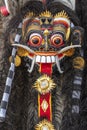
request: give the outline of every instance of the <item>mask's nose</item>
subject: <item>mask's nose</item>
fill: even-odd
[[[48,45],[49,47],[48,42],[48,38],[49,32],[46,28],[44,31],[44,35],[45,47],[45,51],[48,51]]]

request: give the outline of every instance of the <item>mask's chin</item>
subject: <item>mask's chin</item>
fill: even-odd
[[[58,69],[59,73],[63,73],[63,71],[61,69],[60,64],[60,60],[64,58],[65,55],[64,52],[70,49],[78,47],[82,47],[80,45],[76,45],[68,46],[64,48],[57,52],[47,52],[49,51],[45,52],[41,52],[37,51],[39,52],[34,51],[28,47],[24,45],[18,44],[13,44],[13,46],[18,46],[16,47],[21,48],[25,50],[26,53],[27,51],[27,57],[32,60],[31,66],[29,70],[28,68],[29,73],[31,73],[33,71],[35,63],[36,65],[37,63],[40,67],[41,64],[51,64],[52,67],[55,63]],[[23,54],[22,55],[23,57]],[[24,55],[25,57],[25,54]]]

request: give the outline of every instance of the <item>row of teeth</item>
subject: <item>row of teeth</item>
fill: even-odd
[[[35,61],[38,63],[55,63],[56,61],[56,57],[54,56],[36,56]]]
[[[58,69],[59,72],[62,73],[63,73],[63,72],[60,67],[60,64],[58,56],[37,56],[33,58],[30,69],[28,69],[28,71],[30,74],[33,70],[35,63],[35,62],[40,63],[56,63],[56,65]]]

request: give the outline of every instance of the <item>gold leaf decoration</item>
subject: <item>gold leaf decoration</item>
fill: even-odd
[[[18,49],[17,54],[22,57],[24,56],[28,56],[29,52],[23,48],[22,47],[18,47]]]
[[[74,57],[73,64],[74,68],[78,69],[82,69],[84,67],[85,63],[84,59],[81,57],[76,57],[75,59]]]
[[[49,92],[54,88],[55,88],[56,85],[50,77],[46,75],[44,75],[39,78],[37,80],[34,85],[34,88],[39,92],[42,94],[45,94]]]
[[[16,54],[15,61],[15,66],[17,67],[21,65],[21,58],[17,55]],[[12,59],[12,56],[10,56],[9,59],[10,63]]]

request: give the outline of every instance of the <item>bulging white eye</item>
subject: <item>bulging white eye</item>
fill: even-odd
[[[40,46],[42,42],[42,36],[41,35],[37,33],[34,33],[29,36],[28,45],[36,47]]]
[[[55,46],[56,47],[61,47],[59,46],[63,45],[63,39],[62,35],[58,34],[54,34],[53,36],[52,34],[50,41],[51,39],[51,44]]]

